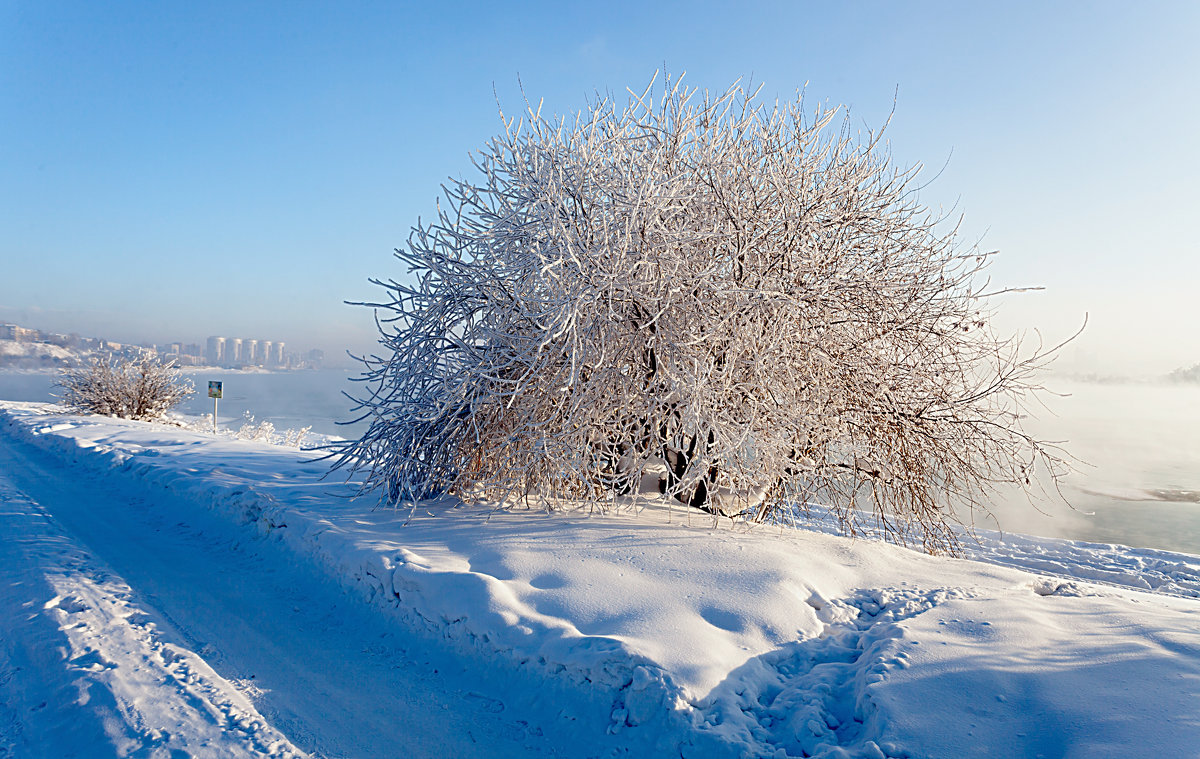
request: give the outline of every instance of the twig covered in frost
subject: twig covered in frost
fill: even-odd
[[[476,181],[451,181],[435,222],[417,224],[399,257],[412,276],[379,282],[388,296],[375,304],[382,354],[364,358],[367,392],[356,401],[369,426],[360,438],[334,446],[335,467],[358,473],[391,504],[449,492],[471,500],[547,495],[613,504],[615,496],[656,489],[679,502],[720,514],[761,520],[791,503],[823,503],[851,533],[864,508],[895,538],[920,541],[928,550],[955,549],[952,503],[980,506],[998,484],[1030,485],[1039,470],[1054,482],[1067,471],[1062,457],[1022,429],[1023,406],[1052,350],[1025,350],[1020,337],[1002,338],[992,329],[985,271],[992,254],[957,245],[956,228],[918,202],[917,168],[893,167],[879,132],[858,140],[837,108],[806,111],[803,100],[767,107],[738,84],[715,96],[667,79],[660,97],[633,94],[623,107],[602,98],[572,119],[548,119],[531,110],[478,153]]]

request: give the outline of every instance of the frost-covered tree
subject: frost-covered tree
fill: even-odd
[[[76,411],[139,420],[151,420],[160,418],[194,392],[191,382],[183,378],[172,362],[161,362],[148,354],[133,358],[120,358],[96,359],[84,367],[64,370],[55,384],[63,391],[60,397],[63,405]]]
[[[1038,471],[1055,479],[1065,471],[1062,459],[1022,429],[1023,407],[1051,350],[1024,351],[1019,337],[1002,338],[991,328],[990,289],[982,275],[992,254],[958,244],[955,226],[919,203],[915,181],[919,168],[895,168],[878,132],[858,137],[838,109],[806,110],[802,96],[786,105],[764,105],[739,84],[715,96],[668,79],[660,95],[632,93],[623,107],[601,98],[573,118],[546,118],[531,109],[475,156],[476,178],[450,182],[435,222],[417,224],[398,258],[410,268],[406,279],[378,281],[388,296],[375,304],[383,351],[363,359],[368,392],[356,399],[368,426],[363,436],[337,447],[335,466],[357,474],[389,503],[414,501],[442,493],[505,502],[531,495],[617,505],[621,496],[656,491],[690,507],[759,521],[821,503],[852,533],[869,516],[894,537],[953,550],[953,505],[978,506],[997,485],[1031,486]]]

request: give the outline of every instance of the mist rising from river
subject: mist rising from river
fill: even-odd
[[[1047,408],[1027,421],[1027,430],[1043,440],[1061,441],[1064,449],[1080,461],[1075,472],[1063,481],[1063,493],[1070,506],[1052,498],[1033,506],[1016,491],[1001,497],[994,504],[995,519],[981,522],[981,526],[1015,532],[1170,549],[1200,554],[1200,386],[1187,384],[1095,384],[1051,380],[1049,387],[1067,397],[1045,396]]]

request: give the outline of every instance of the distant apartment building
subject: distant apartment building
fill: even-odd
[[[270,368],[280,368],[287,366],[285,348],[285,343],[282,341],[260,340],[258,344],[258,364]]]
[[[226,337],[210,336],[207,341],[207,348],[205,355],[208,364],[214,366],[220,366],[224,364],[226,359]]]
[[[206,363],[201,353],[200,346],[195,344],[184,344],[180,342],[173,342],[168,344],[156,346],[158,353],[177,366],[197,366]]]
[[[14,324],[9,324],[0,324],[0,339],[4,339],[18,341],[31,341],[37,336],[37,331],[32,329],[27,329]]]

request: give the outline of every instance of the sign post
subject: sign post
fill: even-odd
[[[222,396],[223,381],[208,381],[208,396],[212,398],[214,402],[213,423],[213,429],[215,435],[217,432],[217,413],[218,401]]]

